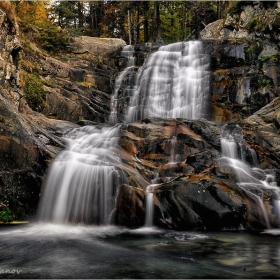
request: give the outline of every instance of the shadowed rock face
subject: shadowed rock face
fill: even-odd
[[[267,56],[261,55],[266,45],[257,41],[249,41],[242,39],[237,41],[229,40],[204,40],[205,52],[210,55],[212,75],[210,90],[211,88],[211,120],[220,122],[224,122],[246,118],[269,103],[278,96],[279,88],[279,68],[277,63],[271,54]]]

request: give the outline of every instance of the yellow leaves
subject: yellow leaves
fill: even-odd
[[[21,1],[17,3],[16,7],[17,15],[21,20],[40,26],[44,25],[45,23],[50,21],[49,20],[47,14],[47,10],[46,6],[47,2],[45,1],[25,1],[21,0]]]

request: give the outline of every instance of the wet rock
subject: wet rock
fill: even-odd
[[[279,153],[280,149],[279,134],[279,126],[280,128],[279,119],[280,113],[279,109],[280,107],[280,103],[279,98],[275,98],[272,102],[267,105],[244,121],[244,128],[245,138],[255,149],[258,155],[260,162],[261,167],[266,168],[280,168],[280,160]]]
[[[190,129],[198,135],[202,137],[205,141],[215,148],[219,150],[220,144],[220,129],[218,124],[214,122],[209,121],[202,119],[198,120],[182,120]]]
[[[206,151],[200,153],[198,153],[188,156],[186,163],[190,165],[194,168],[195,172],[198,173],[205,169],[209,167],[213,164],[212,154],[210,152]]]
[[[178,230],[197,229],[201,229],[216,230],[225,228],[230,229],[237,229],[240,227],[247,229],[263,229],[267,227],[267,218],[272,225],[277,226],[279,218],[275,212],[275,206],[277,199],[274,200],[270,190],[264,189],[257,195],[267,197],[263,200],[272,202],[263,204],[268,210],[268,215],[266,218],[257,197],[249,194],[232,182],[202,175],[194,175],[184,179],[180,179],[158,186],[155,193],[157,200],[155,204],[155,224],[162,227],[166,227]]]
[[[119,190],[119,193],[117,201],[116,219],[115,217],[116,224],[133,228],[136,228],[144,225],[145,218],[144,201],[144,197],[145,193],[143,190],[127,185],[122,185]]]
[[[194,173],[194,169],[192,166],[182,162],[178,163],[170,163],[163,165],[158,168],[159,177],[171,177],[169,178],[176,177],[186,175],[192,175],[190,174]]]
[[[208,178],[191,176],[185,180],[177,180],[170,183],[164,184],[158,187],[155,194],[158,200],[157,213],[155,224],[162,225],[161,219],[163,219],[170,228],[182,230],[191,229],[221,229],[225,227],[228,228],[238,228],[240,223],[244,223],[245,207],[241,196],[233,191],[236,186],[221,181]]]
[[[204,120],[192,120],[180,119],[168,121],[156,118],[146,119],[142,122],[131,123],[123,126],[124,131],[120,141],[122,149],[121,156],[127,164],[145,177],[148,183],[143,187],[131,181],[131,185],[144,191],[149,184],[154,184],[154,198],[155,224],[160,227],[182,230],[193,229],[219,229],[228,228],[237,229],[241,226],[246,229],[263,229],[267,227],[267,218],[272,226],[277,226],[279,220],[276,208],[278,198],[273,191],[265,188],[258,190],[253,186],[249,186],[251,194],[237,185],[238,178],[235,170],[222,159],[220,149],[221,127],[225,131],[234,131],[239,143],[238,152],[251,166],[256,166],[258,159],[262,168],[271,169],[269,173],[274,175],[278,183],[279,179],[278,169],[280,161],[277,155],[277,142],[272,148],[272,143],[276,138],[276,131],[275,124],[278,120],[278,98],[242,123],[240,120],[238,125],[234,122],[226,124],[218,124]],[[126,187],[130,195],[122,196],[122,203],[117,204],[119,208],[129,207],[127,215],[123,220],[133,227],[134,223],[129,213],[135,213],[135,196],[133,187]],[[266,180],[265,174],[261,177],[256,170],[259,180]],[[267,209],[268,217],[265,218],[263,208]],[[252,148],[256,153],[256,159],[252,153]],[[136,219],[136,224],[141,225],[140,221]],[[263,121],[265,114],[269,119]],[[126,210],[118,209],[122,214]],[[264,144],[265,150],[260,147]],[[174,160],[169,161],[172,155]]]
[[[200,168],[207,168],[214,162],[212,161],[218,154],[220,133],[216,124],[203,120],[192,121],[181,119],[165,120],[154,118],[150,118],[140,122],[131,123],[125,126],[126,131],[123,134],[120,141],[120,146],[132,156],[130,157],[122,151],[121,157],[132,167],[136,167],[139,172],[147,176],[147,171],[151,172],[148,177],[152,179],[156,177],[158,172],[160,177],[174,177],[183,175],[187,176],[194,172],[194,167],[200,164]],[[186,159],[191,155],[195,155],[201,153],[208,156],[209,161],[205,162],[206,157],[201,158],[200,162],[190,164]]]

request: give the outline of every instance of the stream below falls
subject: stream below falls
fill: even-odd
[[[102,279],[125,278],[167,279],[214,278],[238,279],[255,278],[280,278],[280,230],[269,230],[264,232],[254,233],[241,231],[237,232],[171,231],[153,228],[142,228],[134,230],[113,226],[95,226],[44,224],[38,223],[20,227],[0,227],[0,245],[1,249],[0,260],[0,270],[1,278],[17,278],[21,279],[56,278]]]

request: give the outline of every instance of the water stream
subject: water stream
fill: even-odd
[[[125,120],[131,122],[141,120],[147,117],[176,118],[186,118],[193,119],[205,117],[207,113],[210,74],[209,69],[209,56],[204,54],[201,41],[191,41],[189,42],[182,42],[160,47],[158,51],[150,55],[141,69],[138,71],[136,84],[132,98],[130,100]]]
[[[110,224],[110,216],[115,207],[118,186],[127,181],[125,174],[126,167],[117,153],[120,134],[120,125],[118,124],[114,127],[100,127],[96,126],[77,128],[64,136],[68,144],[66,149],[52,163],[45,186],[39,209],[39,220],[50,221],[57,223],[77,223]],[[171,118],[175,117],[198,118],[203,116],[209,88],[209,60],[207,55],[203,54],[202,43],[198,41],[177,43],[162,47],[156,52],[150,55],[138,73],[136,86],[132,81],[132,74],[135,70],[134,48],[126,45],[121,54],[127,61],[127,67],[120,74],[116,81],[111,104],[111,113],[109,121],[115,123],[120,121],[119,106],[125,106],[124,98],[130,95],[130,101],[125,119],[129,121],[134,121],[147,116],[154,116]],[[153,193],[148,186],[146,193],[147,200],[146,219],[146,226],[153,226]],[[174,136],[170,141],[171,149],[170,162],[176,161],[176,155],[174,149],[177,140]],[[143,184],[150,186],[150,182]]]
[[[271,279],[280,278],[280,237],[279,232],[268,232],[262,234],[243,232],[230,232],[170,231],[149,228],[134,230],[112,226],[101,226],[69,225],[42,223],[38,223],[29,226],[12,228],[0,227],[0,246],[1,250],[0,259],[0,268],[1,278],[11,279],[207,279],[211,278],[218,279]]]
[[[158,185],[156,184],[150,184],[146,189],[146,214],[145,223],[145,227],[153,227],[154,211],[154,187]]]
[[[78,223],[85,223],[108,224],[109,220],[110,214],[115,205],[115,199],[117,192],[117,187],[126,181],[122,169],[118,169],[122,164],[117,152],[117,148],[120,131],[120,126],[111,127],[85,126],[87,127],[78,128],[65,135],[65,140],[68,142],[67,149],[60,154],[53,162],[49,170],[49,175],[46,182],[40,204],[39,211],[39,220],[61,223],[71,222]]]
[[[245,160],[245,155],[242,136],[242,129],[237,125],[224,124],[221,135],[222,162],[230,167],[234,170],[239,187],[245,190],[250,197],[259,205],[262,211],[262,215],[266,225],[266,228],[270,229],[270,222],[268,212],[264,204],[263,197],[263,191],[266,189],[271,190],[275,195],[275,208],[278,213],[278,220],[280,217],[280,209],[279,205],[280,197],[280,191],[277,186],[275,178],[272,172],[268,170],[263,170],[258,168],[258,161],[256,153],[253,149],[249,148],[251,154],[252,162],[251,167]]]
[[[126,64],[125,62],[126,67],[117,77],[115,82],[114,91],[111,102],[111,112],[109,118],[109,122],[114,123],[118,123],[119,121],[118,110],[118,105],[122,100],[125,104],[126,94],[130,95],[130,91],[132,91],[133,87],[133,75],[132,75],[135,70],[135,66],[134,47],[130,45],[124,47],[120,55],[126,58]],[[126,91],[126,92],[121,98],[120,94],[120,90],[122,91]]]

